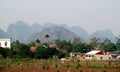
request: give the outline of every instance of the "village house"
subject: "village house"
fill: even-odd
[[[110,59],[117,59],[117,57],[119,54],[119,52],[108,52],[105,54],[109,55]]]
[[[57,45],[53,43],[49,44],[50,47],[57,47]]]
[[[102,59],[102,55],[104,55],[104,52],[102,51],[94,50],[92,51],[91,51],[85,54],[85,59],[95,59],[93,58],[97,59],[96,58],[98,59],[98,55],[100,59]],[[97,54],[97,58],[96,56]]]
[[[92,60],[92,59],[101,60],[112,60],[117,59],[118,53],[116,52],[106,52],[106,53],[103,51],[102,51],[95,50],[91,51],[85,54],[85,59]]]
[[[10,50],[11,46],[11,39],[9,38],[0,38],[0,47],[7,48],[9,48]]]
[[[74,43],[80,43],[81,41],[81,39],[79,38],[73,38],[71,42]]]
[[[85,54],[84,53],[76,52],[70,52],[70,56],[73,57],[83,59],[85,59]]]
[[[31,52],[35,52],[35,51],[37,48],[37,46],[31,46],[30,49]]]

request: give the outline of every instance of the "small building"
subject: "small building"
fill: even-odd
[[[7,48],[9,48],[10,50],[11,46],[11,39],[9,38],[0,38],[0,47]]]
[[[70,52],[70,56],[73,57],[83,59],[85,58],[85,54],[84,53],[76,52]]]
[[[72,43],[80,43],[81,42],[80,38],[73,38],[72,41]]]
[[[104,51],[92,50],[94,51],[91,51],[85,54],[85,59],[91,59],[89,60],[94,59],[98,59],[98,56],[101,60],[102,58],[102,56],[105,55]]]
[[[51,47],[57,47],[57,45],[53,43],[48,45]]]
[[[111,59],[117,59],[117,57],[119,54],[119,52],[109,52],[105,53],[110,56],[108,57]]]
[[[103,51],[102,51],[95,50],[91,51],[85,54],[85,59],[89,59],[90,60],[94,59],[99,60],[113,60],[117,59],[117,57],[119,53],[115,52],[106,52],[106,53]]]
[[[35,52],[37,48],[37,46],[31,46],[30,50],[31,52]]]

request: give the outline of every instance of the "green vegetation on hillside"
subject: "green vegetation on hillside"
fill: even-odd
[[[99,40],[95,38],[94,38],[92,39],[91,39],[90,43],[71,43],[71,41],[59,40],[55,40],[55,42],[53,42],[57,45],[53,47],[50,47],[49,44],[51,43],[40,43],[42,42],[38,39],[34,42],[32,42],[28,44],[24,44],[19,42],[18,40],[14,42],[10,45],[12,45],[12,47],[9,51],[9,49],[0,47],[0,54],[1,54],[3,58],[9,58],[7,57],[12,58],[30,58],[45,59],[56,57],[58,58],[69,57],[69,53],[72,52],[79,52],[84,53],[88,52],[97,48],[99,50],[103,50],[106,52],[110,51],[108,52],[116,51],[120,50],[120,38],[119,40],[118,38],[116,43],[112,43],[110,40],[106,39],[105,41],[101,42],[99,42]],[[36,47],[35,51],[31,51],[31,47],[33,46],[37,46]]]

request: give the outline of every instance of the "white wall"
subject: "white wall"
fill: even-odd
[[[0,47],[7,48],[11,48],[11,39],[9,38],[1,38],[0,41]],[[6,43],[6,44],[5,45],[5,43]]]
[[[109,60],[110,59],[110,55],[95,55],[96,59],[99,60]]]
[[[85,57],[85,59],[92,60],[94,57],[94,55],[92,55],[86,54]]]

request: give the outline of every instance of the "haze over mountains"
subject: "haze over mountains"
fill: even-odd
[[[72,40],[74,38],[80,38],[82,42],[87,42],[91,40],[89,39],[95,37],[101,40],[102,41],[103,41],[107,38],[111,40],[112,42],[116,42],[115,41],[117,37],[117,36],[114,35],[111,30],[107,29],[105,30],[101,30],[97,31],[91,35],[88,34],[86,30],[80,27],[74,26],[70,27],[64,24],[59,25],[57,24],[50,23],[46,23],[42,25],[36,23],[32,25],[30,25],[22,21],[19,21],[13,24],[12,22],[8,27],[7,32],[4,32],[4,31],[0,29],[0,38],[11,37],[13,41],[18,40],[21,42],[26,43],[27,43],[34,40],[39,39],[43,42],[47,41],[46,40],[45,35],[48,34],[50,36],[48,40],[48,41],[52,41],[56,39],[67,40]]]

